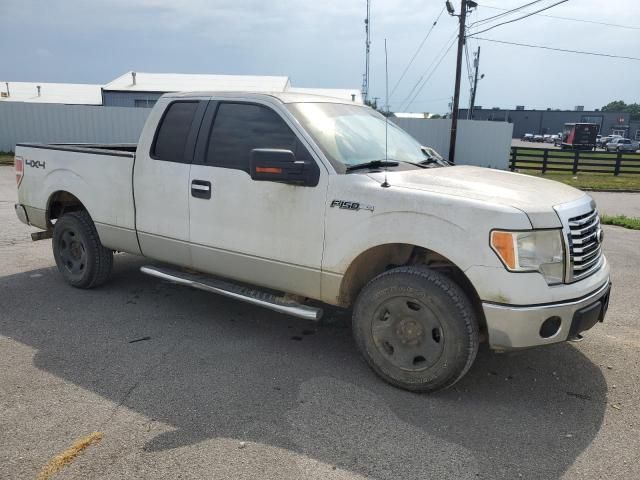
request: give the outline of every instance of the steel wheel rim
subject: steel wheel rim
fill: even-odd
[[[417,372],[425,370],[433,366],[440,358],[444,350],[445,338],[441,322],[436,314],[424,302],[412,297],[398,296],[384,301],[375,311],[371,325],[371,332],[374,344],[381,355],[396,368],[411,372]]]
[[[79,234],[74,230],[70,228],[65,228],[60,235],[59,244],[59,257],[62,264],[69,274],[73,276],[82,276],[87,266],[87,252],[83,241]]]

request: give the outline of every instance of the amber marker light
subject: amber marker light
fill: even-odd
[[[516,270],[516,256],[514,236],[511,232],[495,231],[491,231],[491,247],[498,255],[507,268],[511,270]]]
[[[282,169],[281,168],[273,167],[256,167],[256,172],[259,173],[277,174],[281,174],[282,173]]]

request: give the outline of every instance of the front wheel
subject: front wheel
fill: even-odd
[[[65,213],[55,224],[52,241],[53,252],[58,269],[67,283],[75,287],[88,289],[98,286],[105,282],[110,275],[113,263],[113,252],[101,244],[94,224],[89,214],[85,211]]]
[[[447,388],[457,382],[470,368],[476,356],[479,344],[478,324],[471,303],[460,287],[450,279],[442,274],[424,267],[409,266],[392,269],[376,277],[367,284],[356,300],[353,316],[353,331],[358,346],[368,364],[379,376],[392,385],[411,391],[426,392]]]

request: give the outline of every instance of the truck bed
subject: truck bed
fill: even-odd
[[[135,143],[106,144],[90,143],[49,143],[45,144],[41,143],[20,143],[15,146],[53,150],[60,150],[78,152],[101,154],[116,155],[124,153],[131,154],[135,154],[137,146]]]
[[[62,192],[71,192],[92,213],[92,217],[103,245],[113,249],[121,250],[137,248],[137,240],[134,245],[131,239],[135,239],[135,213],[132,180],[136,144],[109,144],[67,143],[41,144],[21,143],[16,145],[16,159],[23,158],[24,174],[18,189],[19,203],[25,206],[30,224],[43,229],[50,228],[47,212],[50,203]],[[128,239],[123,246],[122,239]]]

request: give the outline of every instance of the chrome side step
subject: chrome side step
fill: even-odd
[[[269,293],[230,283],[202,274],[194,274],[163,268],[151,266],[144,266],[139,269],[145,274],[175,283],[214,293],[290,315],[308,320],[317,321],[322,317],[322,309],[300,304]]]

